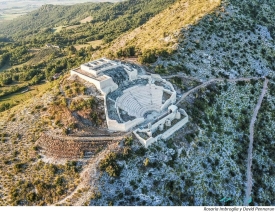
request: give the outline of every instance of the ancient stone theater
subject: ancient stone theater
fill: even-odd
[[[118,131],[125,132],[132,131],[140,142],[146,147],[158,140],[162,139],[165,140],[169,138],[178,130],[188,122],[188,116],[184,110],[175,105],[177,97],[176,92],[172,84],[166,80],[161,78],[161,76],[156,74],[147,75],[143,69],[135,65],[110,60],[105,58],[100,59],[83,64],[78,68],[71,71],[71,75],[75,75],[93,84],[101,92],[104,99],[106,118],[109,131]]]

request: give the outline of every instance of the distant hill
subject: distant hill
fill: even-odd
[[[46,4],[61,5],[71,5],[79,3],[94,2],[96,3],[101,2],[116,2],[125,1],[123,0],[7,0],[0,0],[1,6],[1,10],[18,8],[31,5],[33,8],[37,7],[41,7],[41,6]]]
[[[175,0],[132,0],[118,3],[87,3],[68,6],[46,5],[42,6],[41,8],[14,20],[0,25],[0,36],[12,37],[15,40],[22,40],[30,37],[39,38],[40,43],[43,43],[56,41],[63,44],[65,39],[68,39],[70,43],[80,42],[85,42],[102,39],[104,38],[106,42],[112,41],[122,33],[140,26],[145,23],[151,18],[177,1]],[[77,25],[82,27],[76,29],[72,29],[67,34],[63,32],[61,42],[59,37],[51,35],[53,27],[67,25]],[[89,23],[81,24],[80,21],[88,17],[91,16],[91,20]],[[45,37],[48,37],[51,36],[51,40],[44,41]],[[71,38],[76,36],[78,37],[71,40]]]
[[[19,16],[27,14],[27,13],[37,9],[43,5],[47,4],[60,5],[71,5],[79,3],[94,2],[115,2],[124,1],[122,0],[72,0],[42,0],[44,1],[36,0],[10,0],[8,1],[4,0],[0,0],[0,6],[1,4],[0,11],[0,23],[4,21],[11,20],[12,20]]]
[[[149,19],[168,7],[169,5],[173,4],[176,0],[132,0],[118,3],[86,3],[67,6],[49,5],[45,5],[38,9],[30,13],[19,18],[17,18],[12,21],[6,22],[0,25],[0,31],[3,36],[11,37],[17,40],[21,40],[26,36],[36,34],[41,31],[46,33],[54,27],[57,26],[80,24],[80,21],[92,15],[92,30],[89,26],[88,32],[86,26],[79,30],[84,34],[95,34],[104,31],[103,35],[111,37],[107,40],[114,39],[113,35],[135,28],[148,21]]]
[[[80,4],[66,6],[62,5],[44,5],[38,9],[27,14],[10,21],[5,22],[0,25],[0,30],[3,36],[16,36],[16,35],[20,36],[29,34],[36,33],[41,29],[51,28],[58,24],[63,25],[72,23],[75,19],[80,20],[88,16],[90,11],[94,10],[98,10],[102,7],[106,6],[106,4],[112,4],[110,3],[104,3],[100,4],[92,3],[86,3]]]

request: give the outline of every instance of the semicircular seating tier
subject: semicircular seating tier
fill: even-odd
[[[120,96],[117,100],[117,107],[125,111],[131,116],[139,117],[143,117],[147,112],[155,111],[160,112],[162,105],[163,92],[163,88],[159,86],[157,86],[153,84],[154,85],[138,86],[132,87],[124,91],[122,96]]]

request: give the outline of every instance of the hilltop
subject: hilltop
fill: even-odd
[[[54,75],[70,69],[92,58],[94,52],[99,49],[104,43],[108,43],[124,32],[132,29],[146,22],[153,16],[172,4],[174,0],[165,1],[163,0],[156,0],[152,1],[146,0],[137,1],[129,1],[118,3],[101,3],[97,4],[93,3],[79,4],[72,6],[66,6],[46,5],[31,13],[15,20],[11,23],[4,24],[0,26],[1,30],[7,38],[2,38],[0,54],[0,83],[2,87],[0,89],[0,95],[4,96],[15,93],[26,87],[27,85],[31,86],[39,84],[44,80],[51,80]],[[4,101],[0,105],[1,111],[10,108],[19,103],[15,101],[11,102]],[[82,21],[82,24],[74,21],[89,20],[91,22]],[[56,26],[62,29],[57,33]]]
[[[150,71],[164,75],[181,90],[189,91],[182,96],[181,106],[190,114],[191,124],[179,132],[168,142],[161,142],[146,150],[141,151],[139,145],[132,145],[132,159],[117,159],[124,168],[119,179],[110,178],[107,173],[101,178],[98,192],[102,195],[93,199],[91,205],[213,205],[244,205],[248,199],[253,198],[249,205],[274,205],[274,159],[271,148],[275,135],[271,130],[274,126],[274,83],[274,32],[272,12],[275,6],[273,1],[239,1],[231,0],[222,2],[221,6],[215,9],[213,13],[206,15],[194,24],[181,29],[178,38],[173,41],[178,45],[174,52],[169,56],[151,52],[152,60],[146,60],[150,65]],[[135,32],[131,32],[124,35],[126,39],[116,40],[111,46],[115,52],[120,47],[127,49],[121,51],[123,57],[134,56],[128,54],[127,47],[136,47],[139,43],[139,36],[133,37],[143,33],[140,28]],[[196,89],[186,88],[185,79],[194,79],[204,83]],[[260,108],[259,113],[255,113],[257,104]],[[249,145],[252,152],[248,154]],[[123,188],[119,187],[120,183],[124,184]],[[147,40],[144,46],[151,42]],[[154,40],[151,45],[158,42]],[[261,178],[258,173],[263,173]],[[113,57],[119,57],[118,53]]]

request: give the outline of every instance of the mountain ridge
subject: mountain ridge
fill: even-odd
[[[155,49],[156,51],[160,51],[163,49],[166,51],[171,52],[176,48],[175,43],[176,45],[181,38],[181,30],[188,25],[194,24],[202,17],[216,9],[221,4],[221,0],[211,0],[203,1],[197,0],[193,1],[183,0],[179,0],[165,10],[158,14],[153,18],[143,25],[137,28],[130,32],[125,33],[119,37],[106,47],[106,51],[102,50],[99,54],[100,56],[105,55],[109,55],[115,53],[128,47],[134,46],[138,52],[145,52],[150,49]]]

